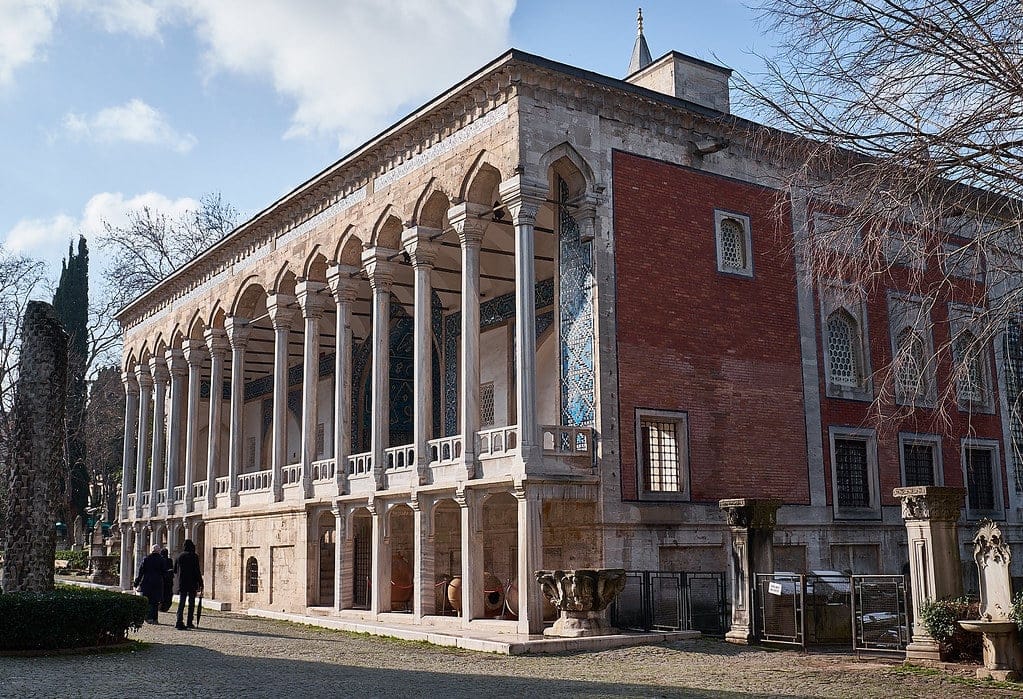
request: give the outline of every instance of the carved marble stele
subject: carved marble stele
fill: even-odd
[[[624,569],[577,569],[573,570],[536,570],[536,578],[545,596],[561,614],[552,627],[544,630],[544,636],[575,637],[605,635],[618,633],[605,619],[605,610],[623,589],[626,581]]]
[[[1023,667],[1023,654],[1020,647],[1016,622],[1011,619],[1012,589],[1010,573],[1011,551],[996,523],[985,518],[974,539],[974,557],[978,570],[981,600],[979,620],[960,621],[959,624],[964,630],[983,634],[983,651],[984,667],[976,671],[979,678],[990,677],[1001,680],[1015,680]]]

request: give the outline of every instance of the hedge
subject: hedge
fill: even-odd
[[[109,645],[125,641],[129,629],[140,629],[148,612],[148,603],[144,597],[103,590],[60,586],[49,592],[24,592],[0,594],[0,651],[62,649]]]
[[[85,570],[89,568],[89,550],[55,550],[54,560],[68,560],[70,569],[79,570]]]

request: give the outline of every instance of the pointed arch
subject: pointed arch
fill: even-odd
[[[251,275],[240,286],[231,305],[230,315],[247,319],[254,317],[256,309],[265,306],[267,291],[260,278],[256,275]]]
[[[205,324],[207,328],[224,328],[227,314],[221,302],[219,300],[214,303],[213,307],[207,317]]]
[[[460,188],[459,197],[462,201],[485,205],[491,207],[497,199],[497,191],[502,179],[500,171],[487,160],[488,152],[482,151],[474,161],[466,175]]]
[[[424,198],[421,202],[421,207],[417,210],[416,221],[420,226],[442,230],[448,228],[447,212],[451,205],[449,197],[439,189],[434,189],[428,193],[424,192]]]
[[[362,251],[364,246],[362,241],[350,228],[350,234],[339,243],[337,252],[335,256],[335,261],[340,264],[357,267],[361,265],[361,259]]]
[[[926,367],[926,353],[923,338],[912,327],[906,326],[896,336],[896,353],[894,365],[894,375],[896,392],[900,398],[911,400],[927,393],[925,365]]]
[[[378,219],[373,231],[372,242],[374,246],[395,250],[401,248],[401,237],[404,226],[402,224],[401,220],[395,213],[395,208],[389,205],[384,211]]]
[[[863,365],[859,337],[859,325],[853,315],[843,308],[839,308],[829,315],[826,323],[828,356],[828,375],[832,383],[842,386],[859,387],[863,378],[862,373]]]
[[[274,278],[273,289],[274,293],[281,294],[294,295],[297,282],[297,276],[291,268],[290,263],[285,262],[278,271]]]
[[[326,273],[328,265],[328,261],[322,250],[322,246],[316,245],[313,250],[307,257],[303,265],[303,278],[308,280],[321,281],[326,280]]]
[[[194,340],[202,340],[204,332],[207,326],[202,316],[202,310],[196,310],[192,315],[185,327],[185,337]]]
[[[596,179],[594,172],[584,157],[570,144],[566,141],[548,150],[539,160],[541,172],[547,174],[549,181],[556,175],[561,178],[568,186],[570,200],[595,189]]]

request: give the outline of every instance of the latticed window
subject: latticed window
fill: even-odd
[[[316,428],[315,441],[315,451],[317,458],[323,458],[325,451],[325,423],[318,423]]]
[[[926,361],[924,343],[920,335],[907,327],[899,335],[896,342],[897,348],[895,367],[895,382],[897,395],[910,399],[919,396],[925,395],[927,391],[925,369]]]
[[[829,377],[831,382],[838,385],[852,387],[859,387],[861,376],[860,372],[859,339],[856,321],[845,311],[839,310],[830,315],[827,322],[827,337],[829,361]]]
[[[955,342],[955,355],[960,363],[958,388],[960,400],[968,402],[980,403],[985,401],[983,355],[979,350],[977,338],[968,331],[964,331]]]
[[[495,394],[493,382],[488,382],[480,385],[480,424],[482,428],[492,427],[495,423]]]
[[[995,509],[995,492],[993,470],[992,450],[984,448],[967,448],[965,451],[966,463],[968,499],[970,509],[974,511],[991,511]]]
[[[251,472],[256,470],[256,449],[257,445],[255,436],[251,436],[247,438],[246,451],[246,469]]]
[[[719,224],[719,246],[721,266],[722,270],[745,271],[748,266],[746,250],[746,238],[744,226],[741,222],[733,218],[723,218]]]
[[[642,457],[646,489],[652,492],[683,492],[683,485],[681,477],[681,457],[679,439],[679,423],[675,421],[644,418],[641,422]]]
[[[1010,435],[1013,454],[1017,462],[1023,460],[1023,327],[1019,321],[1014,321],[1007,324],[1004,335],[1005,366],[1007,395],[1010,409]],[[1017,490],[1023,490],[1023,480],[1020,469],[1014,469],[1016,476],[1016,484]]]
[[[246,562],[245,571],[245,593],[257,593],[259,585],[259,568],[257,559],[254,557],[249,557]]]
[[[906,443],[903,448],[903,458],[905,474],[905,486],[923,486],[934,485],[934,447],[929,444]]]
[[[870,507],[870,495],[868,475],[868,466],[867,441],[860,439],[835,439],[835,467],[837,487],[837,502],[840,507]]]

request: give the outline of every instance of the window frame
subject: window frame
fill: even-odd
[[[649,501],[689,501],[691,492],[689,433],[688,412],[656,409],[635,408],[635,429],[634,434],[636,461],[637,490],[639,499]],[[651,491],[647,485],[647,466],[643,458],[643,434],[642,425],[645,420],[655,420],[665,422],[674,422],[676,427],[676,443],[679,454],[679,481],[680,487],[678,491]]]
[[[716,257],[717,271],[723,274],[748,278],[754,277],[754,271],[751,226],[751,220],[749,215],[722,209],[714,209],[714,226]],[[722,254],[722,222],[726,219],[732,219],[739,223],[743,231],[745,250],[745,266],[741,270],[724,266]]]
[[[1002,473],[999,441],[995,439],[967,437],[960,440],[960,459],[962,475],[962,481],[966,494],[964,506],[967,520],[974,521],[986,518],[1001,520],[1005,519],[1005,500],[1003,493]],[[968,450],[983,450],[991,452],[991,462],[993,497],[995,508],[991,510],[973,510],[970,506],[970,496],[966,454]]]
[[[874,389],[869,341],[869,328],[864,300],[861,294],[857,294],[855,299],[848,298],[852,291],[840,283],[832,283],[822,287],[819,293],[819,333],[823,364],[822,370],[826,397],[869,402],[873,400]],[[831,360],[829,346],[828,321],[834,312],[841,310],[848,314],[858,326],[857,337],[861,376],[859,387],[852,387],[836,383],[831,379]]]
[[[995,414],[995,384],[991,366],[992,352],[992,340],[985,341],[982,353],[975,358],[980,364],[981,382],[980,390],[982,397],[979,401],[963,397],[961,390],[962,381],[960,376],[962,359],[958,346],[958,339],[962,333],[968,332],[977,337],[974,331],[975,319],[983,314],[982,309],[952,302],[948,304],[949,331],[954,339],[951,343],[951,352],[953,364],[953,374],[952,379],[955,383],[956,401],[959,412],[991,414]]]
[[[943,468],[942,441],[941,435],[925,433],[899,432],[898,440],[900,471],[900,481],[904,487],[908,487],[906,472],[905,446],[919,446],[923,445],[931,447],[933,456],[932,467],[934,473],[933,486],[944,486]]]
[[[835,520],[880,520],[882,515],[880,500],[876,432],[872,429],[837,426],[829,426],[829,441],[832,506]],[[867,481],[869,505],[864,507],[839,506],[836,449],[836,444],[838,440],[861,441],[866,443],[867,471]]]
[[[887,297],[889,344],[892,360],[892,388],[897,404],[906,406],[935,407],[937,400],[937,377],[931,315],[933,305],[931,301],[925,298],[890,291]],[[900,390],[894,363],[899,354],[899,339],[907,329],[915,334],[923,343],[924,362],[921,376],[926,391],[909,396]]]

